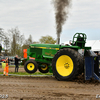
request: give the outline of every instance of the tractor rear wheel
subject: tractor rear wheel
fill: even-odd
[[[35,73],[37,71],[38,67],[37,62],[33,60],[29,60],[25,62],[24,68],[27,73]]]
[[[60,49],[55,55],[52,61],[52,65],[53,73],[56,79],[59,80],[63,81],[72,80],[75,78],[76,78],[77,75],[79,75],[79,71],[81,67],[78,65],[80,65],[79,61],[80,63],[80,55],[76,50],[68,48],[63,48],[65,49]]]
[[[48,73],[49,72],[49,68],[47,64],[41,64],[38,69],[40,69],[38,70],[42,73]]]

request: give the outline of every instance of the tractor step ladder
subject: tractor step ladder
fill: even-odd
[[[96,80],[100,81],[100,77],[99,66],[99,58],[95,53],[91,51],[91,55],[89,56],[85,56],[85,80],[90,80],[92,78]]]

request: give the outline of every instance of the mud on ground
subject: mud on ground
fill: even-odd
[[[100,100],[95,98],[98,93],[100,96],[100,86],[99,82],[98,84],[94,82],[95,83],[90,82],[90,81],[86,83],[86,82],[84,79],[82,83],[80,80],[82,80],[83,76],[79,76],[78,79],[77,79],[73,81],[58,81],[53,77],[27,77],[11,76],[5,77],[7,76],[0,76],[0,95],[4,95],[8,94],[9,97],[6,99],[0,99],[1,100]],[[24,70],[25,69],[21,68],[18,70],[23,72]],[[11,68],[10,70],[14,71],[14,68]],[[0,70],[1,71],[2,71],[1,67]]]

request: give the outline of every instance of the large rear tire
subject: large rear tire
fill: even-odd
[[[33,60],[29,60],[25,62],[24,68],[27,73],[35,73],[37,71],[38,67],[37,62]]]
[[[80,54],[75,50],[68,48],[63,48],[65,49],[60,49],[55,55],[52,61],[52,65],[53,73],[56,79],[61,81],[65,81],[74,80],[72,79],[76,78],[77,75],[79,75],[79,71],[81,67],[78,65],[80,65],[79,61],[80,63]]]

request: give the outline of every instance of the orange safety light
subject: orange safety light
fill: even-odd
[[[24,58],[27,58],[27,49],[24,49],[23,52],[24,54]]]

